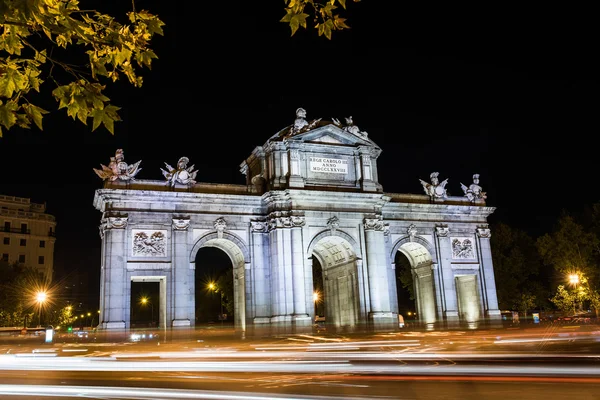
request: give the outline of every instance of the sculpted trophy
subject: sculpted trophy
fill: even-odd
[[[105,181],[114,181],[118,180],[125,181],[129,181],[134,180],[136,175],[142,170],[139,167],[141,160],[133,164],[129,165],[124,161],[124,153],[122,149],[117,149],[114,157],[110,157],[110,162],[108,166],[101,164],[101,169],[93,169],[98,176]]]
[[[439,172],[434,172],[430,174],[431,183],[419,179],[424,189],[425,193],[429,196],[431,200],[439,199],[443,199],[447,198],[447,192],[445,188],[446,184],[448,183],[448,179],[446,179],[440,183],[438,178]]]

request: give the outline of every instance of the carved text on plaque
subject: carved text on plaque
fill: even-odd
[[[340,159],[328,158],[320,157],[316,157],[310,156],[309,161],[310,171],[315,172],[323,173],[348,174],[348,160]]]

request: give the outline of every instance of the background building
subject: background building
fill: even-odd
[[[0,234],[2,238],[0,244],[0,255],[2,260],[11,264],[15,262],[38,269],[45,276],[48,281],[52,281],[54,265],[54,252],[56,221],[54,216],[45,213],[47,205],[34,203],[27,198],[0,195]]]

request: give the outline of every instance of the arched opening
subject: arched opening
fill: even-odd
[[[316,309],[323,312],[327,326],[337,329],[350,329],[358,325],[360,316],[359,291],[357,265],[357,258],[351,244],[340,236],[325,236],[316,242],[312,250],[313,266],[313,291],[321,293],[320,300],[316,305]]]
[[[229,256],[223,251],[215,247],[204,247],[199,249],[196,256],[195,283],[195,313],[197,326],[210,325],[217,323],[222,325],[231,323],[234,314],[233,291],[233,267]]]
[[[408,292],[409,300],[414,301],[415,311],[419,322],[427,324],[433,324],[436,320],[436,303],[434,279],[432,268],[433,261],[429,252],[422,244],[414,242],[405,242],[398,247],[398,251],[395,255],[396,271],[396,275],[400,285],[397,286],[399,310],[401,310],[401,301],[407,303],[406,298],[406,293],[400,292]],[[407,314],[411,310],[406,310]]]
[[[401,314],[406,324],[409,324],[417,318],[415,300],[415,296],[414,283],[412,275],[412,268],[409,259],[401,252],[397,250],[395,257],[395,266],[396,292],[398,308],[398,314]]]
[[[196,318],[197,324],[218,324],[222,326],[233,326],[238,330],[245,331],[246,305],[245,268],[245,258],[244,253],[238,244],[228,238],[220,237],[216,234],[209,234],[198,241],[195,246],[197,250],[195,257],[195,288]],[[240,240],[233,236],[234,240]]]

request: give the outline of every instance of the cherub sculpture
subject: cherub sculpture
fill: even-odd
[[[296,118],[293,124],[290,129],[289,134],[291,136],[295,135],[301,132],[307,131],[315,127],[321,120],[321,118],[309,122],[305,119],[306,117],[306,110],[302,108],[298,108],[296,111]]]
[[[129,166],[124,160],[124,154],[122,149],[117,149],[114,157],[110,157],[110,162],[108,167],[102,164],[100,170],[94,168],[94,171],[99,177],[105,181],[117,181],[115,180],[127,181],[134,180],[136,175],[142,170],[139,167],[141,160]]]
[[[177,167],[178,168],[174,168],[165,162],[167,170],[161,169],[163,174],[167,180],[167,184],[172,187],[177,183],[190,186],[196,183],[195,178],[198,171],[194,171],[194,165],[187,167],[189,160],[187,157],[181,157],[178,162]]]
[[[479,174],[473,174],[473,183],[468,187],[461,183],[461,187],[465,195],[469,200],[469,201],[474,202],[479,199],[485,200],[487,197],[486,193],[482,191],[482,187],[479,184]]]
[[[440,183],[438,179],[439,172],[434,172],[430,174],[431,183],[429,183],[420,179],[419,180],[423,186],[425,193],[429,196],[431,200],[438,199],[447,198],[447,192],[445,188],[446,184],[448,183],[448,179],[446,179]]]

